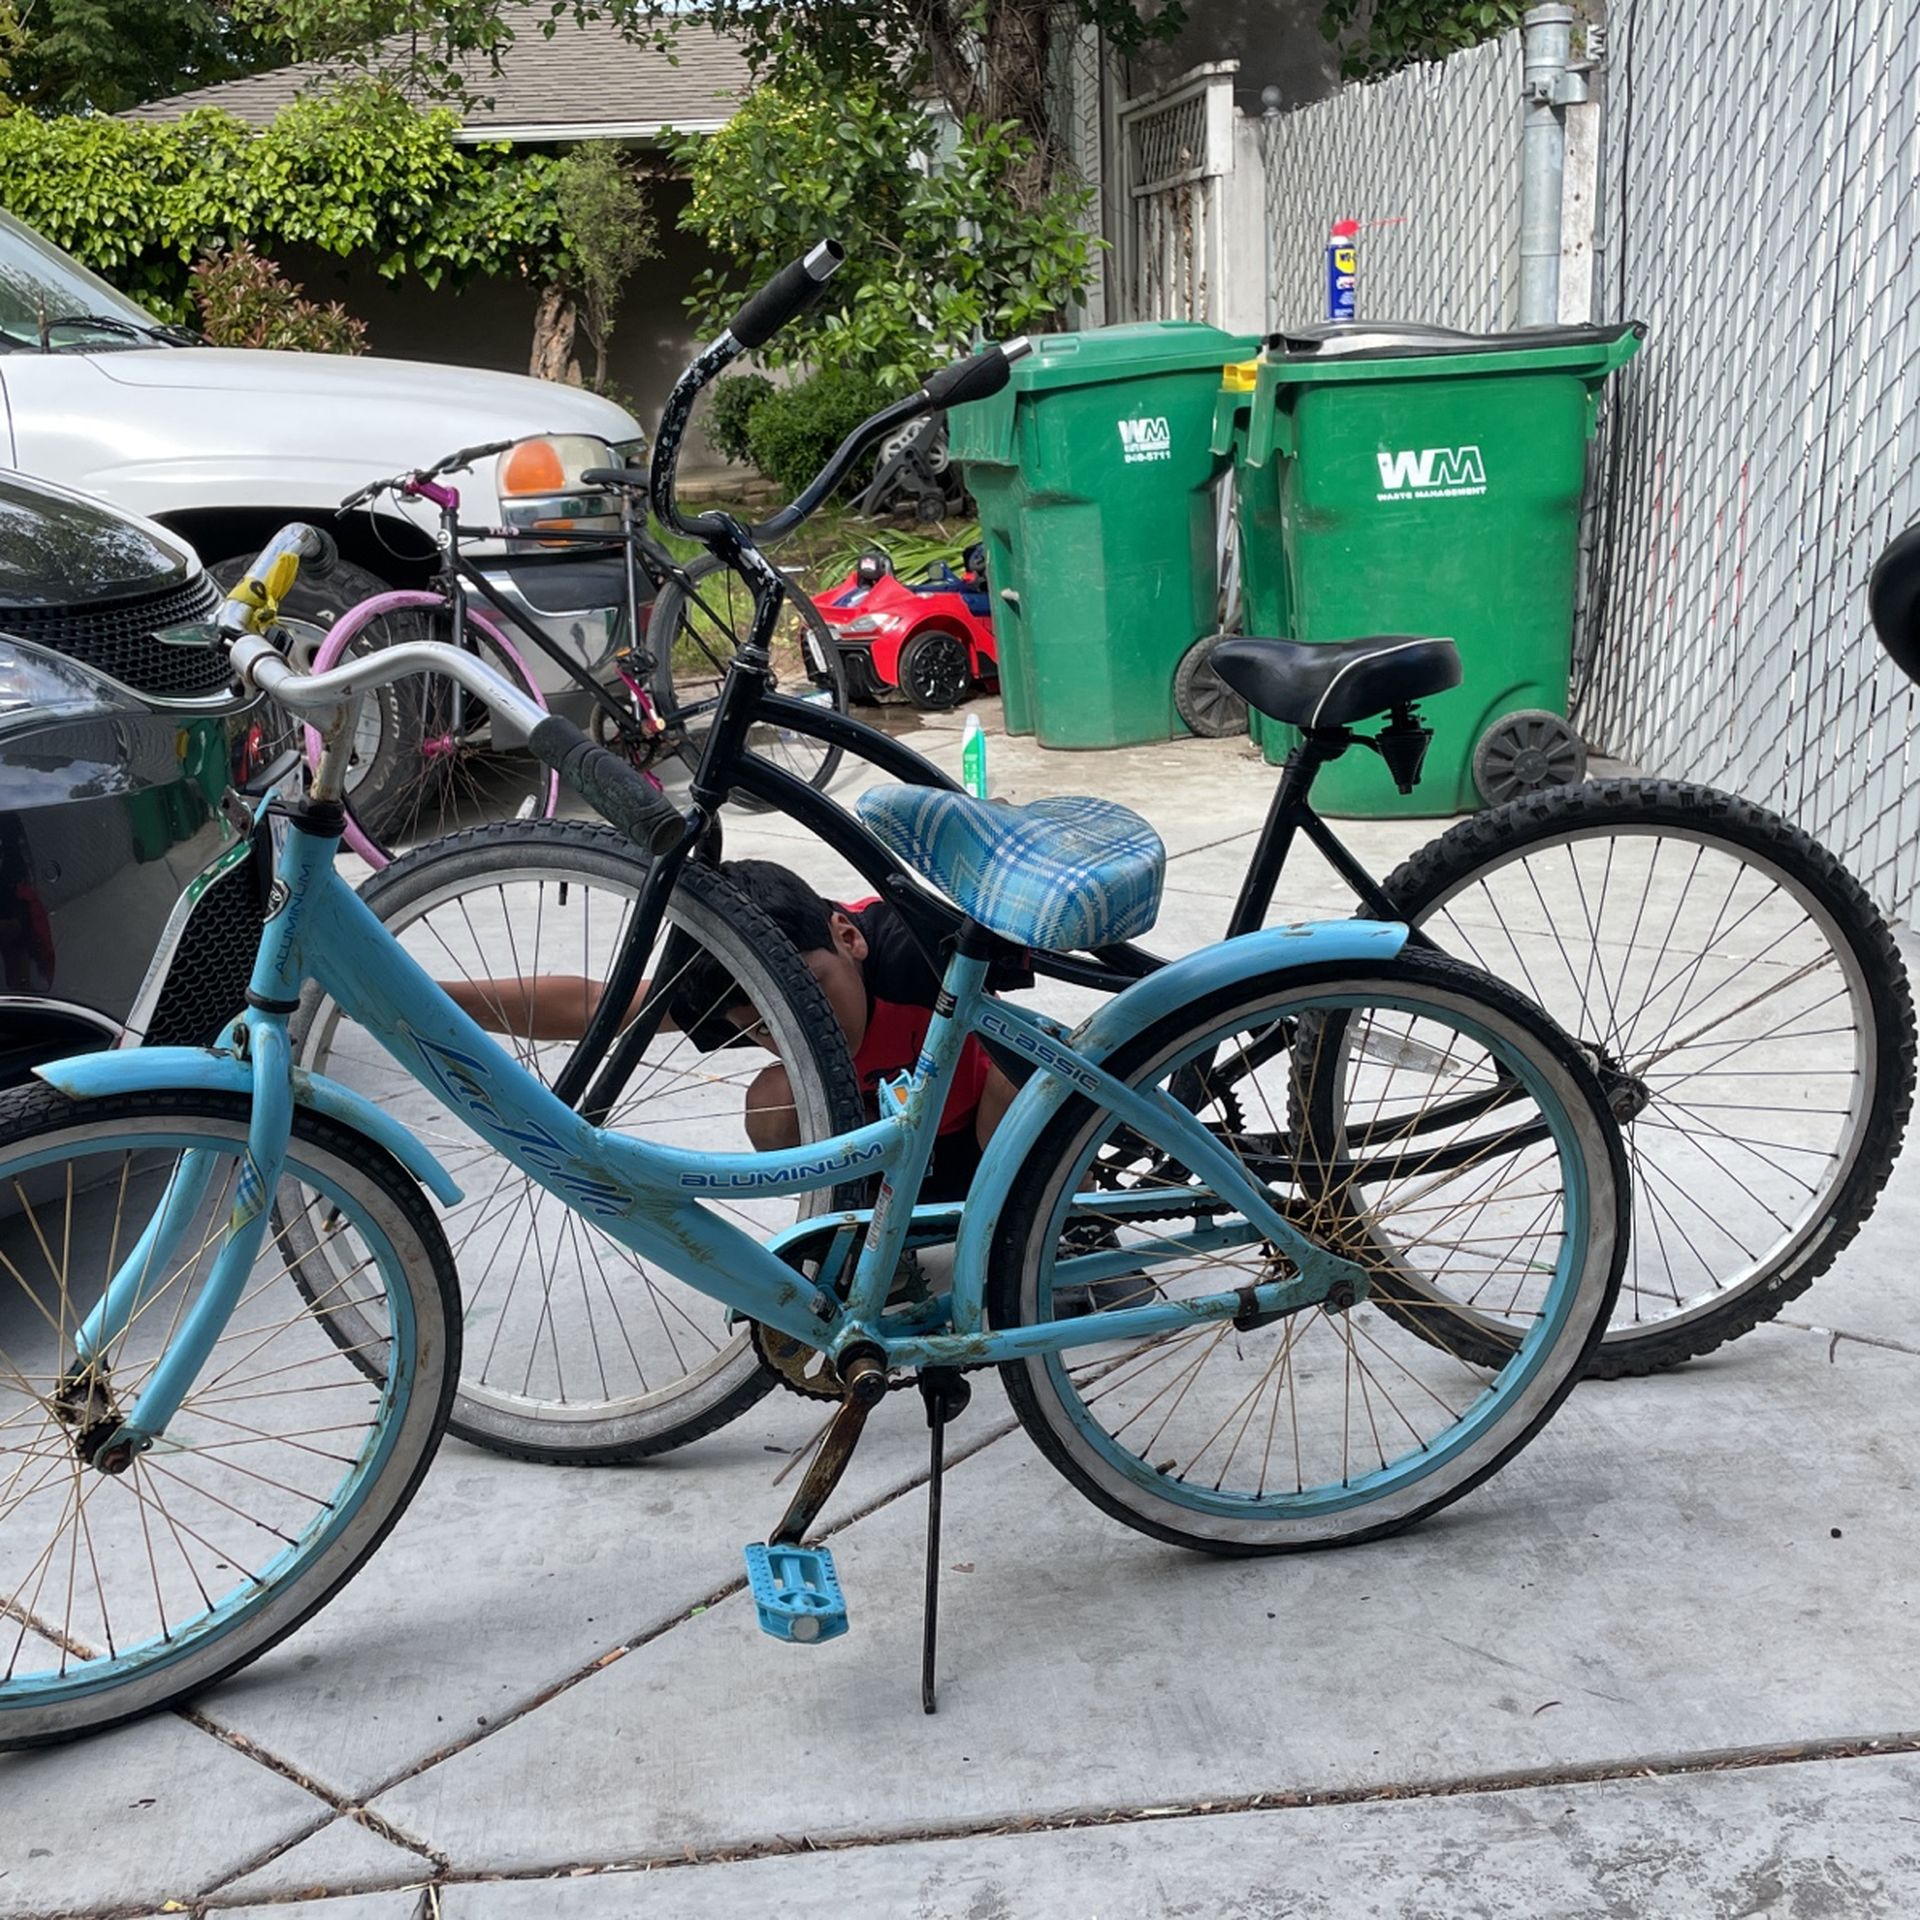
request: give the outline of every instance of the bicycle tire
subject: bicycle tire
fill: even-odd
[[[647,647],[655,662],[651,685],[657,716],[667,725],[669,746],[691,775],[697,768],[708,730],[703,717],[711,711],[737,642],[746,635],[752,613],[751,593],[743,579],[714,555],[693,562],[663,585],[648,617]],[[786,584],[784,626],[777,630],[774,644],[776,688],[784,675],[788,690],[845,714],[849,708],[845,666],[831,629],[805,591],[789,579]],[[843,758],[841,748],[756,723],[745,745],[823,792],[829,786]],[[732,802],[749,811],[766,811],[765,802],[737,792]],[[676,675],[675,654],[693,655]]]
[[[449,1421],[456,1436],[511,1457],[559,1464],[620,1465],[689,1444],[734,1420],[772,1386],[745,1329],[731,1330],[705,1361],[648,1389],[652,1356],[664,1345],[676,1360],[720,1307],[629,1255],[471,1135],[456,1131],[442,1109],[364,1035],[343,1048],[337,1010],[311,987],[292,1029],[296,1060],[344,1079],[393,1111],[422,1111],[415,1130],[448,1153],[467,1198],[441,1213],[461,1267],[467,1319],[466,1372]],[[366,883],[361,898],[440,977],[497,954],[499,966],[540,973],[543,950],[568,971],[595,972],[614,949],[621,909],[644,885],[648,863],[621,834],[594,822],[495,822],[413,851]],[[669,913],[704,950],[718,952],[772,1029],[793,1084],[803,1140],[856,1128],[865,1116],[849,1053],[817,979],[761,910],[704,864],[686,867]],[[719,1076],[719,1107],[689,1111],[696,1096],[669,1077],[677,1048],[669,1044],[662,1059],[639,1063],[612,1116],[645,1098],[640,1127],[704,1130],[738,1122],[740,1092],[705,1060],[757,1064],[763,1055],[728,1052],[688,1060],[686,1082]],[[857,1201],[852,1185],[751,1210],[757,1229]],[[565,1061],[571,1043],[501,1038],[546,1081]],[[538,1289],[516,1303],[525,1264],[506,1271],[498,1244],[510,1232],[533,1245]],[[622,1317],[623,1288],[638,1286],[657,1320],[651,1337]],[[580,1393],[567,1383],[598,1379],[609,1389],[630,1377],[636,1392]],[[528,1373],[519,1391],[507,1388],[524,1339]],[[578,1262],[581,1300],[574,1304],[570,1271],[557,1278],[568,1262]],[[586,1282],[589,1264],[607,1296],[605,1311]],[[607,902],[595,945],[595,899]]]
[[[383,1360],[367,1349],[348,1360],[310,1321],[325,1314],[270,1269],[280,1250],[269,1238],[223,1339],[158,1446],[115,1477],[81,1467],[73,1428],[42,1402],[41,1440],[70,1456],[87,1551],[74,1553],[64,1621],[42,1620],[40,1638],[0,1631],[0,1747],[34,1746],[101,1730],[200,1693],[279,1643],[340,1591],[374,1552],[419,1487],[444,1428],[458,1372],[460,1325],[452,1255],[417,1183],[383,1150],[339,1123],[296,1108],[281,1205],[292,1181],[351,1228],[383,1279],[390,1308]],[[0,1164],[20,1205],[4,1224],[15,1255],[29,1245],[32,1209],[64,1203],[73,1232],[58,1272],[59,1372],[71,1367],[69,1333],[93,1295],[64,1309],[75,1254],[103,1276],[132,1241],[118,1229],[129,1192],[139,1196],[168,1147],[214,1147],[235,1169],[209,1190],[194,1218],[209,1223],[196,1249],[167,1275],[110,1353],[103,1392],[120,1411],[145,1376],[124,1377],[165,1350],[180,1309],[163,1305],[176,1283],[182,1302],[215,1245],[245,1149],[250,1102],[213,1093],[161,1092],[77,1101],[36,1086],[0,1102]],[[20,1520],[40,1490],[8,1474],[0,1498],[0,1586],[33,1616],[9,1570],[39,1535]],[[335,1422],[366,1399],[376,1381],[367,1439],[357,1449]],[[4,1452],[29,1448],[34,1428],[4,1417]],[[269,1460],[261,1452],[275,1417],[292,1425]],[[125,1562],[129,1572],[109,1599],[104,1571]],[[95,1162],[118,1154],[121,1176],[96,1178]],[[21,1398],[19,1372],[0,1384],[0,1401]],[[112,1208],[112,1233],[100,1253],[99,1209]],[[163,1548],[139,1550],[150,1524]],[[251,1498],[273,1517],[240,1509]],[[29,1201],[15,1180],[48,1198]]]
[[[468,744],[460,736],[456,715],[469,696],[451,681],[427,674],[394,685],[411,686],[410,704],[390,715],[386,707],[365,708],[356,724],[356,755],[370,710],[382,730],[367,773],[356,781],[350,769],[346,792],[345,843],[377,873],[409,845],[441,838],[460,812],[504,803],[515,817],[551,818],[559,805],[559,776],[533,760],[523,746],[501,749]],[[401,590],[372,596],[341,616],[314,658],[314,672],[337,666],[367,631],[401,613],[428,624],[446,621],[449,603],[437,591]],[[547,700],[518,649],[486,612],[469,606],[465,617],[472,650],[505,677],[544,712]],[[394,752],[387,731],[399,723],[418,727],[418,737],[403,763]],[[309,764],[317,766],[322,744],[318,730],[309,724],[304,731]],[[412,636],[376,632],[376,646]]]
[[[1340,1007],[1384,1010],[1455,1033],[1515,1074],[1537,1106],[1566,1182],[1558,1235],[1538,1208],[1518,1231],[1522,1242],[1552,1251],[1552,1278],[1535,1324],[1504,1359],[1493,1383],[1431,1341],[1397,1338],[1399,1322],[1379,1312],[1417,1257],[1450,1258],[1451,1212],[1421,1201],[1439,1220],[1394,1242],[1380,1221],[1411,1218],[1411,1199],[1366,1210],[1351,1198],[1329,1207],[1324,1193],[1298,1220],[1306,1233],[1366,1268],[1370,1294],[1344,1314],[1317,1305],[1261,1326],[1219,1321],[1132,1343],[1116,1359],[1107,1345],[1002,1364],[1002,1378],[1020,1421],[1048,1461],[1103,1511],[1150,1536],[1209,1553],[1243,1555],[1347,1544],[1403,1529],[1472,1490],[1533,1438],[1574,1384],[1606,1323],[1624,1258],[1628,1179],[1619,1131],[1581,1054],[1535,1006],[1498,983],[1441,957],[1411,951],[1387,962],[1311,964],[1238,984],[1169,1014],[1120,1048],[1105,1068],[1133,1088],[1162,1085],[1216,1057],[1231,1032],[1269,1034]],[[1076,1251],[1069,1211],[1112,1121],[1095,1099],[1075,1095],[1049,1123],[1012,1180],[990,1270],[988,1312],[996,1329],[1032,1325],[1051,1316],[1060,1255]],[[1365,1424],[1356,1415],[1371,1365],[1354,1329],[1440,1405],[1429,1436],[1395,1403],[1414,1443],[1408,1447],[1370,1399]],[[1229,1275],[1217,1250],[1203,1254],[1192,1291],[1210,1292],[1277,1276],[1263,1242]],[[1272,1059],[1282,1083],[1255,1104],[1237,1083],[1238,1104],[1254,1114],[1286,1110],[1294,1065],[1285,1046]],[[1469,1196],[1509,1151],[1497,1132],[1460,1168]],[[1338,1441],[1302,1433],[1301,1400],[1343,1424]],[[1480,1208],[1462,1244],[1481,1249],[1498,1191],[1459,1203]],[[1218,1357],[1227,1382],[1212,1405],[1195,1394],[1201,1372]],[[1272,1466],[1274,1435],[1290,1432],[1294,1487]],[[1232,1119],[1209,1130],[1243,1158],[1249,1138]],[[1256,1420],[1253,1455],[1231,1489],[1225,1483]],[[1182,1199],[1207,1190],[1185,1175],[1162,1181]],[[1352,1458],[1370,1425],[1380,1466]],[[1424,1379],[1384,1343],[1390,1334],[1428,1373]],[[1391,1196],[1393,1171],[1374,1165],[1370,1185]],[[1419,1163],[1405,1170],[1415,1189],[1433,1179]],[[1213,1453],[1237,1419],[1228,1453]],[[1170,1358],[1179,1372],[1153,1379]]]
[[[1383,885],[1407,922],[1422,927],[1446,950],[1516,980],[1583,1043],[1653,1091],[1625,1131],[1635,1170],[1635,1243],[1615,1320],[1591,1363],[1596,1378],[1649,1374],[1706,1354],[1774,1316],[1831,1266],[1864,1224],[1888,1178],[1910,1118],[1915,1068],[1915,1019],[1909,983],[1892,934],[1861,886],[1827,850],[1778,815],[1733,795],[1681,782],[1622,777],[1525,796],[1462,822],[1410,857]],[[1606,894],[1638,879],[1637,841],[1653,841],[1646,884],[1681,888],[1674,926],[1695,883],[1712,909],[1705,873],[1755,874],[1797,905],[1809,933],[1799,934],[1789,909],[1769,910],[1764,896],[1736,893],[1709,935],[1718,942],[1774,940],[1774,968],[1816,980],[1824,942],[1856,1019],[1850,1125],[1820,1183],[1794,1202],[1789,1230],[1769,1249],[1748,1245],[1749,1222],[1790,1204],[1778,1196],[1807,1180],[1812,1148],[1776,1147],[1774,1168],[1761,1175],[1764,1146],[1729,1147],[1736,1116],[1696,1103],[1724,1091],[1730,1108],[1755,1087],[1769,1104],[1811,1077],[1840,1078],[1841,1068],[1789,1061],[1779,1035],[1746,1043],[1752,1051],[1708,1060],[1685,1080],[1636,1058],[1605,1027],[1621,1028],[1638,929],[1609,987],[1604,964],[1596,974],[1609,1003],[1588,989],[1574,995],[1574,976],[1511,924],[1496,936],[1487,913],[1495,877],[1525,866],[1535,888],[1556,875],[1584,872],[1568,846],[1607,843],[1584,871],[1605,870],[1598,896],[1579,884],[1581,911],[1594,928],[1586,949],[1602,956],[1618,930]],[[1482,1332],[1465,1319],[1450,1323],[1463,1350],[1489,1361],[1504,1339],[1496,1315]],[[1704,967],[1678,987],[1669,1031],[1691,1004],[1697,1017],[1725,983],[1686,1002]],[[1667,843],[1701,850],[1693,865],[1659,876]],[[1715,1159],[1732,1162],[1707,1200],[1679,1188],[1708,1181]],[[1563,940],[1577,966],[1585,931],[1576,924]]]

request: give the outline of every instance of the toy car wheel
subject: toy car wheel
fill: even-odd
[[[1173,689],[1174,706],[1181,720],[1196,735],[1209,738],[1225,738],[1246,733],[1248,726],[1248,704],[1219,677],[1212,664],[1212,654],[1226,634],[1208,634],[1192,644],[1176,667]]]
[[[1497,806],[1521,794],[1556,786],[1577,785],[1585,778],[1587,754],[1585,743],[1564,718],[1547,710],[1525,709],[1507,714],[1482,734],[1474,749],[1472,767],[1475,784],[1488,806]]]
[[[970,652],[964,638],[948,629],[929,626],[911,636],[900,651],[897,667],[898,685],[916,707],[924,711],[944,711],[957,705],[970,689],[973,678]]]

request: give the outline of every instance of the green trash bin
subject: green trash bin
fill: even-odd
[[[1223,365],[1254,352],[1258,340],[1194,322],[1164,321],[1040,337],[1000,394],[949,413],[949,446],[979,507],[988,563],[1006,726],[1052,748],[1099,748],[1161,741],[1183,731],[1171,703],[1174,668],[1189,644],[1218,625],[1215,484],[1228,462],[1213,451],[1213,415]]]
[[[1605,378],[1635,354],[1646,332],[1638,323],[1487,336],[1452,335],[1437,329],[1328,329],[1292,339],[1260,362],[1252,392],[1218,394],[1213,444],[1235,459],[1246,632],[1328,642],[1381,632],[1451,636],[1461,649],[1463,685],[1422,704],[1435,736],[1415,792],[1401,796],[1372,752],[1349,752],[1322,772],[1315,802],[1331,814],[1364,817],[1446,815],[1482,805],[1474,767],[1511,772],[1516,756],[1551,748],[1551,719],[1568,713],[1570,649],[1585,452]],[[1251,728],[1269,763],[1280,764],[1298,737],[1294,730],[1254,714]]]

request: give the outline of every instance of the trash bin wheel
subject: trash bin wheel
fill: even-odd
[[[1565,718],[1546,710],[1522,709],[1505,715],[1482,734],[1473,751],[1472,769],[1475,783],[1486,805],[1497,806],[1521,794],[1564,785],[1578,785],[1586,776],[1587,746]]]
[[[1223,739],[1248,732],[1247,703],[1222,680],[1211,664],[1213,651],[1228,634],[1211,634],[1203,637],[1191,645],[1177,665],[1173,687],[1174,706],[1181,720],[1197,736]]]
[[[959,704],[972,685],[971,657],[965,639],[948,628],[928,627],[912,635],[902,648],[897,663],[898,685],[915,707],[925,711],[945,711]]]

